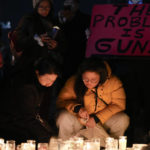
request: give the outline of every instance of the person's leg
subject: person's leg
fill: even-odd
[[[83,128],[83,125],[80,124],[76,116],[72,115],[72,114],[65,110],[63,111],[59,114],[59,115],[57,119],[56,124],[59,129],[59,132],[58,137],[63,139],[66,140],[75,135],[76,135],[76,134],[79,130]]]
[[[119,136],[123,136],[125,132],[129,125],[129,121],[130,119],[125,113],[121,112],[119,113],[118,113],[114,115],[107,121],[106,122],[104,125],[104,127],[109,131],[107,132],[111,134],[109,135],[115,138],[118,138]]]
[[[86,139],[99,138],[100,138],[100,142],[102,147],[105,147],[105,139],[110,136],[103,127],[103,125],[99,123],[93,128],[85,128],[79,131],[76,135],[76,136],[83,137]]]

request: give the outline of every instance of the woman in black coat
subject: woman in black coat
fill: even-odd
[[[41,58],[35,62],[33,72],[27,77],[23,79],[19,79],[11,80],[11,82],[7,82],[7,87],[5,83],[5,91],[3,85],[3,91],[1,91],[1,95],[0,102],[1,100],[0,111],[0,137],[7,139],[14,139],[19,143],[24,142],[29,139],[33,139],[39,142],[48,142],[51,136],[54,135],[54,131],[48,123],[48,116],[52,98],[54,98],[54,94],[56,94],[55,85],[59,78],[60,72],[59,64],[52,58]]]
[[[23,66],[29,66],[38,58],[42,56],[45,56],[50,55],[56,58],[59,62],[63,63],[63,58],[65,51],[66,44],[64,36],[62,31],[57,25],[56,19],[54,18],[53,11],[53,4],[51,0],[39,0],[35,7],[33,12],[22,17],[16,28],[13,32],[12,36],[11,36],[14,42],[16,51],[21,52],[22,52],[22,54],[18,62],[19,66],[25,65]]]

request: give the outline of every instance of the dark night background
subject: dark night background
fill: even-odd
[[[143,143],[150,143],[150,122],[150,108],[149,110],[150,104],[150,68],[150,58],[148,57],[121,57],[113,56],[115,57],[106,56],[105,57],[109,62],[113,69],[113,72],[119,76],[122,81],[123,81],[127,96],[127,108],[126,113],[130,116],[131,122],[130,126],[126,133],[128,137],[128,143],[129,145],[136,142]],[[32,0],[0,0],[0,22],[4,22],[5,23],[9,21],[11,22],[11,28],[9,29],[3,29],[2,34],[2,38],[6,44],[7,42],[7,33],[11,30],[15,28],[18,22],[23,15],[31,11],[32,11]],[[92,6],[95,4],[126,3],[126,0],[80,0],[80,10],[86,13],[91,14]],[[54,7],[56,12],[56,14],[61,7],[64,0],[53,0],[54,2]],[[148,0],[143,2],[146,3],[150,3],[150,1]],[[104,57],[105,56],[98,56],[100,57]]]

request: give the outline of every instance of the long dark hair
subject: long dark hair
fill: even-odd
[[[99,74],[100,76],[100,81],[97,86],[100,84],[102,84],[107,80],[108,74],[106,67],[106,64],[105,66],[104,61],[99,58],[92,57],[90,58],[85,59],[81,65],[80,66],[77,73],[76,78],[74,89],[77,96],[78,101],[81,103],[83,103],[83,98],[85,94],[85,93],[88,89],[84,84],[83,80],[82,79],[82,74],[88,71],[95,72]]]

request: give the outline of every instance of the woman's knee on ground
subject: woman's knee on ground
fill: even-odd
[[[120,125],[119,125],[121,129],[125,131],[128,127],[130,122],[130,119],[128,115],[124,113],[120,113],[120,117],[119,121]]]
[[[119,135],[123,135],[127,128],[128,128],[130,120],[129,116],[122,112],[118,113],[114,115],[106,122],[104,126],[105,126],[105,128],[109,130],[111,134],[117,134],[119,137]]]

